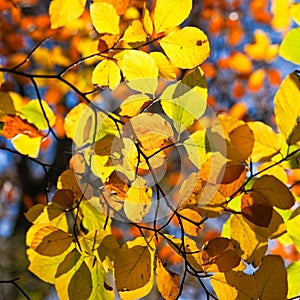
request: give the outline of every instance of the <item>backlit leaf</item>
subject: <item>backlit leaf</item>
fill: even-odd
[[[129,87],[140,92],[145,93],[154,94],[157,87],[158,81],[158,69],[156,65],[155,60],[148,54],[142,51],[135,50],[131,50],[126,52],[122,60],[122,64],[121,68],[125,79]]]
[[[103,88],[108,87],[112,89],[115,89],[121,81],[121,77],[120,70],[116,63],[111,60],[107,59],[102,61],[95,67],[95,68],[92,74],[92,83],[99,86]]]
[[[241,215],[234,214],[231,219],[230,226],[231,230],[230,231],[230,235],[231,239],[236,240],[239,244],[244,253],[241,257],[248,263],[252,263],[254,266],[258,266],[267,249],[268,245],[267,239],[258,238],[255,233],[247,223]]]
[[[119,114],[122,116],[126,116],[131,117],[135,116],[139,114],[143,108],[145,106],[150,103],[151,99],[147,96],[143,94],[134,94],[125,99],[121,104],[120,107],[121,110]]]
[[[169,30],[178,25],[182,23],[189,15],[192,8],[192,0],[183,0],[185,1],[175,0],[168,1],[162,0],[157,0],[154,13],[154,25],[157,33]]]
[[[161,260],[159,259],[157,260],[156,271],[156,277],[157,287],[159,291],[164,299],[173,300],[177,299],[178,293],[179,293],[180,279],[179,275],[170,271],[165,268]]]
[[[287,60],[292,62],[296,64],[300,64],[300,57],[298,49],[299,49],[300,45],[300,28],[294,28],[289,31],[284,38],[280,46],[279,51],[279,55],[286,59]]]
[[[129,220],[136,222],[141,222],[143,218],[149,211],[151,206],[152,194],[152,189],[146,186],[146,182],[142,177],[138,177],[132,184],[128,191],[126,195],[124,206],[124,211]]]
[[[66,169],[59,177],[57,183],[57,188],[60,189],[65,189],[72,190],[74,194],[74,197],[78,199],[82,196],[82,192],[77,180],[77,178],[75,174],[73,169]]]
[[[268,162],[266,162],[258,166],[257,170],[259,171],[257,172],[263,172],[259,174],[258,177],[260,177],[264,175],[271,175],[275,177],[285,184],[287,184],[288,181],[287,174],[283,166],[279,165],[274,165],[274,162],[272,161]]]
[[[290,7],[290,13],[293,19],[299,24],[300,24],[300,4],[298,3],[292,3],[292,5]]]
[[[203,245],[202,250],[200,254],[201,261],[204,271],[209,272],[224,272],[229,271],[238,266],[240,262],[243,251],[241,251],[239,245],[236,241],[221,237],[219,237],[208,241]]]
[[[197,223],[200,224],[200,223],[202,220],[202,218],[200,214],[195,210],[189,208],[185,208],[183,209],[178,211],[180,215],[181,217],[182,215],[181,221],[182,227],[185,233],[191,236],[198,236],[201,232],[203,228],[203,224],[199,225],[197,225]]]
[[[156,51],[152,52],[151,51],[150,55],[155,61],[159,71],[159,76],[168,80],[175,80],[177,76],[175,70],[176,72],[176,67],[172,64],[164,54],[160,52],[154,52]]]
[[[279,256],[275,255],[267,255],[262,259],[262,263],[258,270],[255,272],[254,276],[256,284],[257,290],[258,298],[262,300],[268,300],[274,298],[274,287],[276,287],[276,299],[286,299],[288,287],[287,286],[287,272],[285,268],[283,259]]]
[[[75,266],[79,259],[81,255],[80,254],[76,248],[73,249],[73,250],[66,255],[64,259],[59,265],[55,274],[55,278],[56,278],[64,274],[69,272]]]
[[[300,98],[300,79],[296,72],[290,74],[285,78],[275,96],[274,101],[274,110],[276,123],[279,131],[284,137],[288,143],[292,133],[294,129],[298,123],[298,118],[300,115],[300,102],[294,100]]]
[[[293,262],[287,267],[288,283],[288,296],[287,294],[288,299],[295,297],[300,294],[300,284],[299,286],[300,278],[300,262]]]
[[[141,43],[146,42],[147,35],[144,29],[142,22],[139,20],[133,20],[131,24],[126,29],[122,38],[122,40],[126,41],[128,44],[132,46],[136,44],[134,43]]]
[[[120,18],[114,6],[108,3],[104,2],[93,2],[90,7],[90,11],[92,22],[94,26],[98,33],[104,33],[115,34],[113,35],[119,34],[119,20]]]
[[[272,2],[271,11],[273,15],[271,22],[272,27],[276,30],[281,31],[285,30],[289,25],[291,20],[290,21],[290,17],[289,10],[290,0],[273,0]]]
[[[79,268],[75,272],[71,278],[70,282],[68,286],[68,292],[69,300],[75,300],[79,299],[84,300],[90,299],[89,298],[92,292],[93,287],[92,284],[91,272],[88,267],[86,263],[83,261]]]
[[[209,55],[210,49],[208,39],[206,35],[199,29],[194,27],[185,27],[171,33],[165,37],[160,40],[160,44],[166,54],[174,65],[180,68],[186,69],[190,69],[195,67],[199,65],[204,62]]]
[[[50,4],[49,11],[51,23],[51,28],[54,29],[63,26],[67,25],[74,21],[78,18],[80,17],[84,10],[86,2],[86,0],[64,0],[63,2],[59,0],[52,0]]]
[[[280,180],[275,177],[271,175],[264,175],[257,179],[252,186],[252,190],[258,192],[262,196],[273,206],[277,207],[281,209],[287,209],[291,208],[294,204],[295,200],[292,194],[285,184],[283,184]]]
[[[67,250],[72,243],[73,239],[72,235],[57,228],[52,226],[45,226],[38,231],[35,235],[31,243],[30,247],[38,253],[42,255],[49,256],[56,256],[61,254]]]
[[[51,127],[55,124],[56,118],[52,110],[48,105],[46,101],[40,101],[36,99],[30,101],[21,108],[22,113],[30,123],[34,124],[39,130],[44,130],[48,128],[48,124],[46,120],[46,118],[47,118]],[[42,105],[43,109],[41,107]]]
[[[287,222],[287,230],[288,234],[292,239],[298,251],[300,251],[300,237],[298,233],[299,228],[300,224],[300,208],[298,207],[292,214]]]
[[[13,115],[15,114],[15,110],[12,98],[11,97],[8,93],[0,92],[0,119],[5,115],[9,114]],[[1,82],[0,84],[1,86]]]
[[[146,8],[146,4],[143,9],[143,19],[142,17],[143,21],[143,25],[145,32],[149,35],[151,35],[153,31],[153,26],[152,19],[151,19],[149,10]]]
[[[34,137],[32,138],[27,135],[23,134],[19,134],[12,139],[12,143],[16,150],[20,152],[21,154],[26,155],[27,155],[34,158],[38,157],[42,139],[41,137]]]
[[[116,253],[116,252],[120,247],[119,243],[117,241],[115,236],[113,235],[108,235],[104,237],[100,244],[100,245],[97,250],[98,252],[99,257],[101,261],[104,261],[107,256],[113,261],[114,261]]]

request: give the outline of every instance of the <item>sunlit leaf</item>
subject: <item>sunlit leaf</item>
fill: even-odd
[[[243,251],[241,250],[239,245],[236,241],[221,237],[220,237],[207,241],[203,246],[200,255],[201,261],[204,271],[209,272],[224,272],[229,271],[238,266],[240,262]]]
[[[153,31],[153,26],[152,19],[151,19],[149,10],[146,7],[146,5],[144,5],[142,18],[143,20],[143,25],[145,32],[149,35],[151,35]]]
[[[72,190],[75,198],[79,199],[82,195],[82,192],[77,180],[77,178],[75,174],[73,169],[66,169],[59,177],[57,183],[57,188],[60,189],[65,189]]]
[[[158,81],[158,69],[156,65],[155,60],[148,54],[144,52],[136,50],[131,50],[126,52],[122,60],[122,64],[121,68],[124,77],[129,87],[140,92],[145,93],[154,94],[157,87]]]
[[[298,207],[292,214],[288,220],[287,223],[287,230],[288,234],[292,239],[298,251],[300,251],[300,237],[298,233],[298,229],[300,225],[300,210]]]
[[[174,65],[180,68],[189,69],[193,68],[199,65],[204,62],[209,55],[210,49],[208,39],[206,35],[199,29],[195,27],[185,27],[171,33],[165,37],[160,40],[160,44],[166,54]]]
[[[57,228],[52,226],[45,226],[38,231],[35,235],[31,243],[30,247],[38,253],[42,255],[49,256],[56,256],[61,254],[67,250],[72,243],[73,239],[72,235]]]
[[[102,61],[95,67],[95,68],[92,74],[92,83],[99,86],[103,88],[108,87],[112,89],[115,89],[121,81],[121,77],[120,70],[116,63],[111,60],[107,59]]]
[[[31,138],[27,135],[23,134],[19,134],[12,139],[12,143],[16,150],[20,152],[21,154],[26,155],[27,155],[34,158],[38,157],[42,139],[41,137],[37,137]]]
[[[251,263],[255,266],[259,265],[262,258],[264,256],[268,246],[267,239],[258,238],[255,233],[251,228],[246,222],[242,216],[236,214],[232,216],[230,224],[230,235],[231,239],[236,240],[239,244],[244,253],[243,253],[242,257],[246,262]]]
[[[178,211],[180,215],[181,217],[182,215],[181,221],[181,225],[185,233],[191,236],[198,236],[201,232],[203,229],[203,224],[199,224],[202,220],[202,216],[195,210],[189,208],[185,208],[183,209]]]
[[[170,271],[165,268],[161,260],[159,259],[157,260],[156,271],[156,277],[157,287],[159,291],[164,299],[173,300],[177,299],[178,293],[179,293],[180,279],[179,275]]]
[[[287,60],[292,62],[296,64],[300,64],[300,57],[298,49],[299,49],[300,45],[300,28],[294,28],[287,33],[282,42],[279,49],[279,55],[286,59]]]
[[[146,181],[142,178],[138,177],[132,184],[127,193],[124,205],[124,211],[129,220],[136,222],[140,222],[149,211],[151,206],[152,194],[152,189],[146,185]]]
[[[287,267],[288,283],[288,296],[287,294],[288,299],[290,299],[299,295],[300,293],[300,284],[299,286],[300,278],[300,262],[293,262]]]
[[[275,96],[274,101],[274,110],[276,123],[278,128],[280,132],[284,137],[288,143],[294,129],[298,123],[298,118],[300,115],[300,102],[294,100],[300,98],[300,83],[299,76],[295,72],[290,74],[285,78]]]
[[[285,184],[287,184],[288,181],[287,174],[283,166],[279,165],[274,165],[274,162],[270,161],[271,162],[266,162],[258,166],[257,171],[263,173],[261,173],[257,176],[260,177],[264,175],[271,175],[275,177]]]
[[[122,40],[126,41],[129,45],[133,46],[134,45],[137,43],[141,43],[146,42],[147,34],[144,29],[142,22],[139,20],[133,20],[131,24],[126,29],[122,38]]]
[[[0,92],[0,119],[5,115],[9,114],[14,115],[15,113],[15,109],[13,101],[11,97],[8,93]],[[0,84],[1,86],[1,82]]]
[[[168,59],[163,53],[153,51],[155,52],[151,52],[150,55],[155,61],[159,71],[159,76],[166,79],[171,80],[175,80],[177,76],[176,73],[176,68]]]
[[[121,104],[120,107],[121,110],[119,114],[122,116],[126,116],[131,117],[138,115],[145,106],[150,103],[151,99],[147,96],[143,94],[134,94],[125,99]]]
[[[249,74],[252,70],[253,69],[253,65],[251,59],[247,56],[244,54],[240,52],[234,52],[229,59],[229,67],[234,71],[239,74],[245,75]]]
[[[295,200],[292,194],[288,188],[280,180],[275,177],[271,175],[264,175],[257,179],[252,186],[252,190],[257,192],[261,195],[273,206],[277,207],[281,209],[287,209],[291,208],[294,204]]]
[[[290,14],[295,21],[299,24],[300,24],[300,4],[298,3],[292,3],[292,5],[290,7]]]
[[[182,23],[189,15],[192,8],[192,0],[183,0],[185,1],[175,0],[167,1],[161,0],[157,0],[154,13],[154,25],[157,33],[159,33],[171,29],[176,26]]]
[[[102,2],[93,2],[90,7],[90,11],[92,22],[94,26],[98,33],[120,34],[119,33],[119,19],[120,19],[114,6],[108,3]]]
[[[288,0],[273,0],[272,2],[271,11],[273,15],[271,22],[272,27],[276,30],[281,31],[285,30],[289,25],[290,23],[290,18],[289,9],[290,1]]]
[[[34,124],[39,130],[44,130],[48,128],[48,126],[47,119],[49,123],[50,128],[51,127],[55,124],[56,118],[52,110],[44,100],[40,101],[36,99],[30,101],[20,109],[22,113],[30,123]]]
[[[276,297],[279,299],[286,299],[288,287],[287,286],[287,272],[285,268],[283,259],[279,256],[275,255],[267,255],[262,259],[262,263],[258,270],[255,272],[254,276],[257,290],[258,298],[264,300],[272,299],[274,296],[274,287],[276,287]]]
[[[129,2],[129,0],[121,0],[123,1],[117,0],[94,0],[94,2],[103,2],[111,4],[115,9],[117,11],[118,15],[123,15],[125,12],[128,6]]]
[[[86,0],[66,0],[62,2],[59,0],[52,0],[50,4],[49,11],[51,23],[51,28],[53,29],[70,24],[73,21],[80,17],[84,10],[86,2]]]

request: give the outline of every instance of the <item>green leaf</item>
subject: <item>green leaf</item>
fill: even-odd
[[[93,289],[91,274],[91,273],[86,263],[83,261],[81,265],[78,270],[76,270],[72,277],[68,286],[68,292],[69,300],[85,300],[89,299]]]
[[[287,269],[288,281],[288,297],[289,299],[297,296],[300,294],[300,284],[299,286],[300,278],[300,262],[294,262],[290,264]]]
[[[299,51],[300,43],[300,28],[294,28],[287,33],[282,42],[279,48],[279,55],[283,57],[283,58],[296,64],[300,64],[300,55]]]
[[[48,124],[46,120],[46,118],[49,122],[49,126],[52,127],[55,123],[56,119],[55,115],[52,110],[45,101],[41,100],[41,103],[39,100],[35,99],[30,101],[20,109],[22,113],[26,118],[28,122],[34,124],[39,130],[43,130],[48,129]],[[42,105],[43,109],[41,107]]]

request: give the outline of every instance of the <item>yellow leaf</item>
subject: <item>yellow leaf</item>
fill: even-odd
[[[260,177],[264,175],[271,175],[275,177],[281,181],[285,184],[289,183],[288,182],[288,179],[287,174],[284,168],[280,165],[274,165],[274,162],[272,161],[268,162],[266,162],[262,164],[257,167],[257,172],[263,172],[259,174],[258,177]],[[264,170],[266,171],[263,171]]]
[[[113,90],[117,87],[121,80],[121,76],[119,68],[115,62],[111,60],[105,59],[98,64],[93,71],[92,76],[92,83],[99,86],[103,88],[108,87],[112,89]]]
[[[239,271],[239,272],[234,271],[230,271],[225,273],[219,273],[215,274],[210,278],[212,286],[216,293],[219,299],[226,300],[231,300],[235,299],[244,300],[252,300],[257,299],[257,294],[256,290],[255,281],[253,277],[249,275]]]
[[[293,3],[290,7],[290,13],[293,19],[299,24],[300,24],[300,3]]]
[[[31,242],[30,247],[38,253],[45,256],[56,256],[61,254],[69,248],[73,241],[72,235],[68,233],[53,226],[45,226],[37,231],[33,238]]]
[[[128,300],[132,300],[146,296],[151,291],[154,280],[154,252],[155,246],[153,241],[150,241],[149,246],[143,237],[139,237],[132,241],[129,241],[116,251],[114,266],[114,274],[116,287],[120,294],[121,299]]]
[[[181,216],[182,216],[181,220],[181,224],[183,229],[185,233],[191,236],[198,236],[201,232],[203,228],[203,224],[199,225],[202,219],[201,215],[195,210],[189,208],[185,208],[183,209],[178,211],[180,215]]]
[[[291,3],[291,0],[272,0],[271,11],[273,13],[273,17],[271,21],[271,23],[272,27],[276,30],[281,31],[285,30],[290,24],[290,20],[289,7]]]
[[[200,255],[202,265],[205,272],[224,272],[229,271],[236,267],[240,264],[242,252],[239,245],[236,241],[221,237],[220,237],[207,241],[203,246]]]
[[[90,7],[90,11],[92,22],[94,26],[98,33],[107,33],[115,35],[119,34],[119,22],[120,18],[114,6],[108,3],[102,2],[93,2]]]
[[[156,271],[156,277],[157,287],[163,298],[169,300],[176,300],[179,292],[180,282],[180,278],[178,274],[172,272],[167,270],[160,259],[157,260]]]
[[[120,111],[119,115],[124,116],[132,117],[138,115],[144,107],[152,101],[149,97],[143,94],[136,94],[130,96],[123,101],[120,106],[121,111]]]
[[[11,141],[16,150],[20,152],[21,154],[26,155],[27,155],[34,158],[38,157],[39,152],[42,139],[42,137],[36,137],[32,138],[27,135],[23,134],[19,134],[14,137]]]
[[[124,33],[122,40],[126,41],[129,45],[137,43],[141,43],[146,42],[147,35],[144,29],[142,22],[139,20],[133,20],[132,22],[127,28]]]
[[[298,118],[300,115],[300,101],[294,100],[300,98],[300,83],[299,76],[295,71],[285,78],[275,96],[274,101],[274,110],[276,123],[279,131],[284,137],[288,144],[292,138],[292,134],[294,129],[298,124]]]
[[[156,65],[155,60],[148,54],[142,51],[135,50],[131,50],[126,52],[122,60],[121,64],[122,64],[121,68],[126,81],[129,87],[140,92],[145,93],[154,94],[156,90],[158,82],[158,69]]]
[[[275,133],[271,127],[261,122],[248,122],[247,124],[250,129],[253,133],[254,137],[254,143],[251,155],[252,162],[257,162],[261,161],[268,160],[273,156],[280,152],[281,146],[281,140],[279,135]]]
[[[199,65],[204,62],[209,55],[210,51],[210,48],[207,36],[200,29],[193,27],[185,27],[171,33],[165,37],[160,40],[160,44],[162,48],[171,61],[174,65],[180,68],[187,69],[191,69]]]
[[[2,71],[0,74],[0,88],[5,81],[4,74]],[[0,65],[0,69],[2,67],[1,63]]]
[[[79,179],[77,178],[75,173],[73,169],[66,169],[59,177],[57,183],[57,188],[60,189],[65,189],[72,190],[75,198],[78,199],[80,199],[82,195],[82,192],[78,182]]]
[[[276,255],[267,255],[262,259],[262,263],[258,270],[255,272],[254,277],[256,283],[257,293],[259,299],[264,300],[274,299],[274,287],[276,287],[276,299],[286,299],[287,295],[288,286],[287,285],[287,272],[283,260],[280,256]]]
[[[169,1],[163,0],[157,0],[154,13],[154,25],[157,33],[163,32],[173,28],[182,23],[189,15],[192,8],[192,0],[173,0]]]
[[[86,0],[66,0],[62,1],[58,0],[53,0],[50,4],[49,11],[51,24],[51,28],[54,29],[63,26],[67,25],[81,16],[81,15],[84,11]]]
[[[249,57],[244,54],[240,52],[235,52],[229,59],[229,67],[238,74],[247,75],[251,72],[253,67],[252,62],[249,58]]]
[[[5,115],[9,114],[14,115],[15,113],[15,109],[14,105],[13,100],[9,93],[0,92],[0,119]],[[0,85],[1,87],[1,83],[0,81]],[[0,66],[1,68],[1,64]],[[2,74],[1,72],[0,74]]]
[[[277,207],[281,209],[287,209],[291,208],[294,204],[295,200],[292,194],[286,185],[279,180],[275,177],[271,175],[264,175],[257,179],[252,186],[252,190],[258,192],[262,196],[273,206]]]
[[[150,210],[152,201],[152,189],[146,185],[146,181],[142,177],[138,177],[132,184],[128,191],[126,195],[124,206],[124,211],[129,220],[137,223],[142,221],[142,220]]]
[[[252,263],[256,267],[259,265],[262,258],[264,256],[267,249],[268,245],[267,239],[258,238],[255,233],[250,227],[241,215],[234,214],[231,219],[230,224],[230,235],[231,239],[235,240],[239,243],[241,248],[244,253],[241,257],[248,263]]]
[[[143,25],[145,32],[149,35],[151,35],[153,31],[153,25],[152,20],[150,16],[149,10],[146,7],[146,2],[143,9],[143,13],[142,17],[143,21]]]
[[[151,52],[150,55],[155,61],[159,71],[159,76],[168,80],[175,80],[177,77],[175,70],[176,72],[176,67],[173,65],[172,64],[164,54],[160,52]]]

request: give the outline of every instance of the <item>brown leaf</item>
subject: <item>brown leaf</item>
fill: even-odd
[[[52,199],[53,202],[58,204],[63,207],[70,207],[72,204],[74,200],[74,194],[72,190],[68,189],[59,189],[61,190],[57,190]]]

